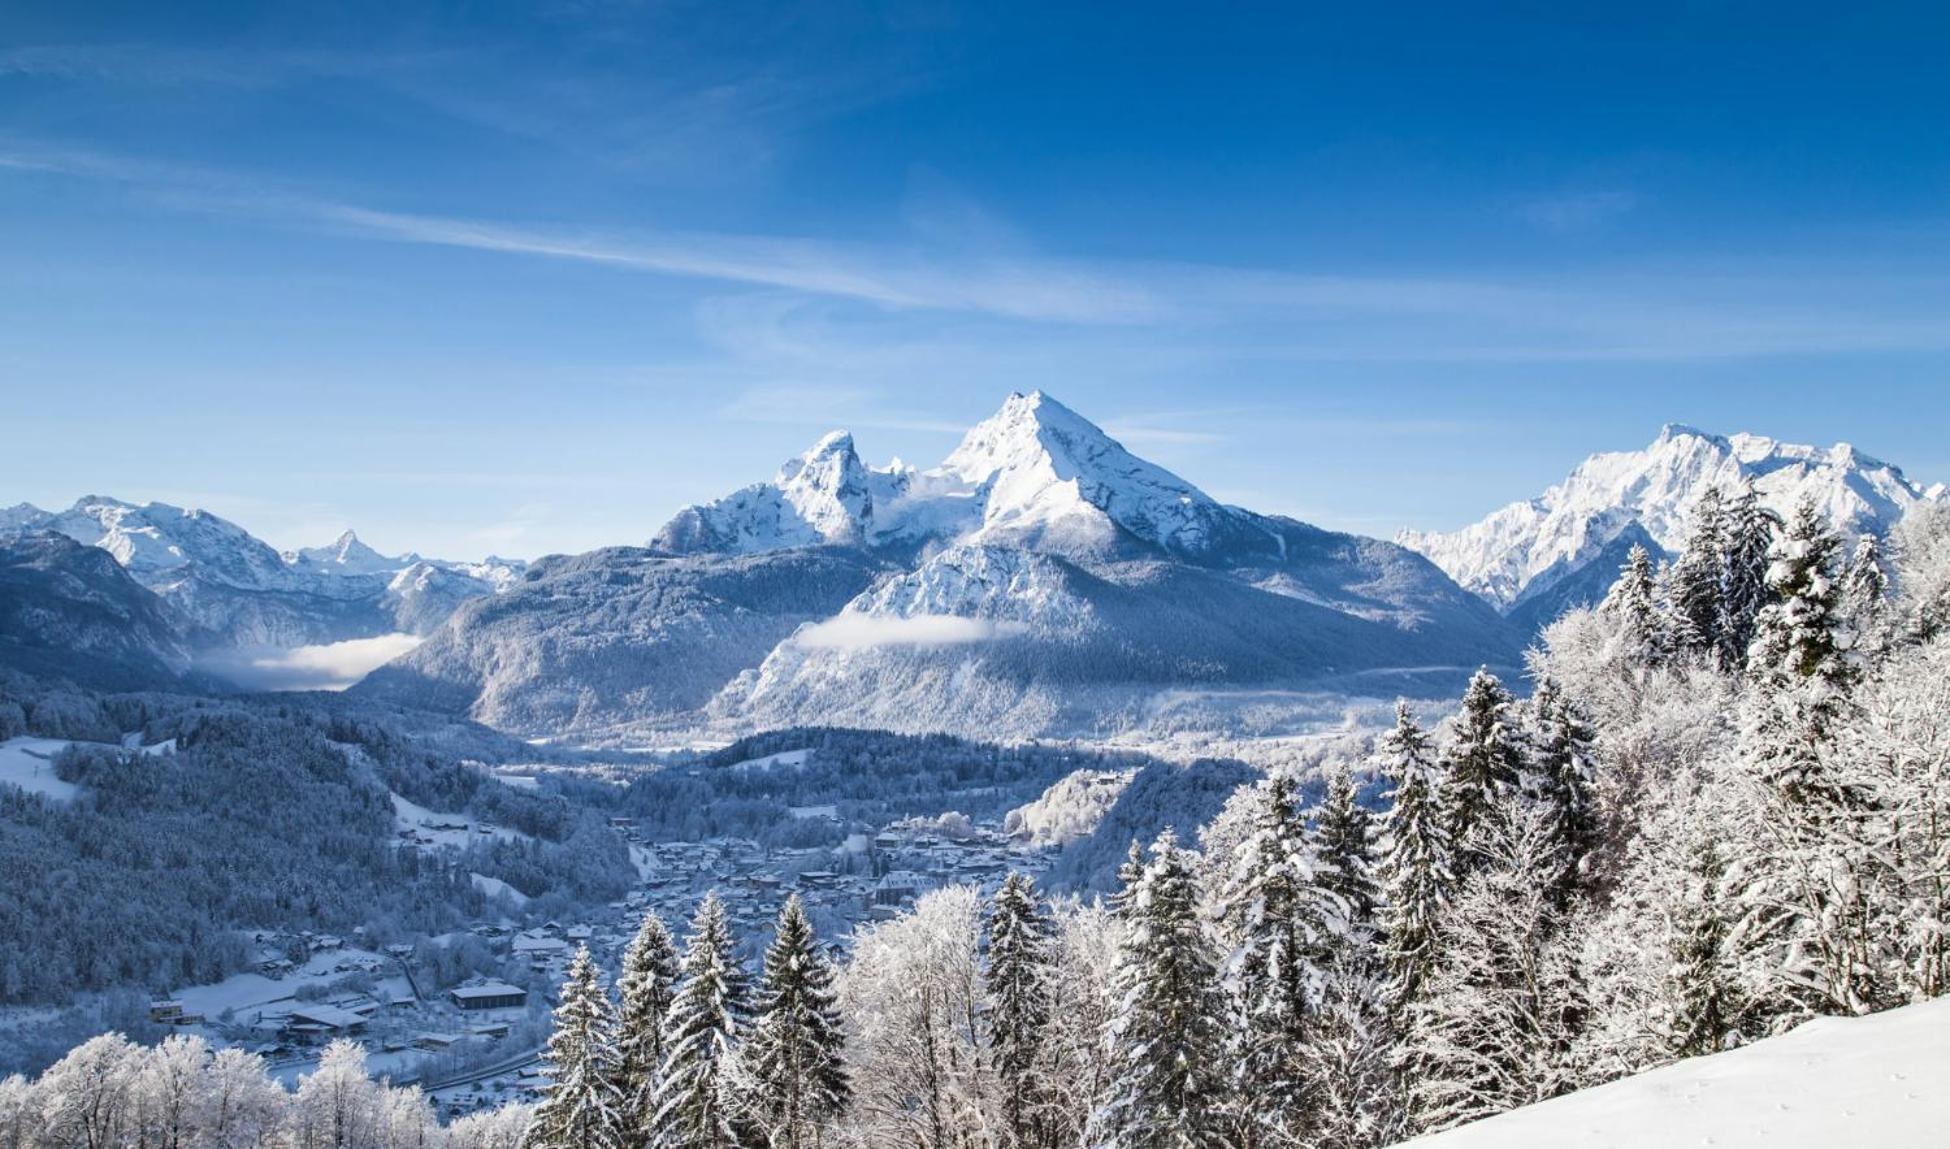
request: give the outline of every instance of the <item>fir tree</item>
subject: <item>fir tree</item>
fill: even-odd
[[[1682,1057],[1711,1053],[1726,1048],[1736,1029],[1740,1012],[1726,950],[1729,923],[1722,895],[1726,869],[1720,843],[1711,829],[1689,835],[1685,878],[1670,928],[1671,959],[1667,993],[1670,1015],[1665,1026],[1670,1053]]]
[[[1858,542],[1843,579],[1841,591],[1841,610],[1849,631],[1848,650],[1861,663],[1873,664],[1880,658],[1887,646],[1887,628],[1886,613],[1889,579],[1882,563],[1879,545],[1874,535],[1865,533]]]
[[[554,1015],[555,1028],[545,1054],[554,1080],[546,1098],[537,1107],[526,1144],[529,1149],[623,1149],[626,1144],[624,1100],[617,1081],[618,1065],[613,1012],[594,962],[586,948],[579,949],[571,964]]]
[[[1109,1030],[1109,1060],[1106,1097],[1092,1116],[1091,1142],[1099,1149],[1228,1149],[1225,1131],[1225,1011],[1217,958],[1198,918],[1199,895],[1190,865],[1168,829],[1158,840],[1134,890],[1126,890],[1127,929],[1120,947],[1114,990],[1116,1008]]]
[[[1811,797],[1837,801],[1843,796],[1823,778],[1819,750],[1829,741],[1845,713],[1857,670],[1844,658],[1837,567],[1840,542],[1811,501],[1802,502],[1781,539],[1778,557],[1768,573],[1772,601],[1761,613],[1746,664],[1752,693],[1745,749],[1768,780],[1795,802]]]
[[[1350,934],[1363,945],[1372,940],[1379,895],[1376,881],[1372,817],[1368,809],[1360,803],[1353,772],[1346,763],[1339,763],[1328,773],[1326,793],[1314,824],[1315,851],[1320,861],[1319,884],[1345,907]]]
[[[1633,660],[1644,667],[1663,664],[1670,651],[1671,639],[1662,607],[1661,576],[1650,555],[1642,545],[1634,545],[1620,573],[1600,607],[1600,611],[1618,622],[1622,646]]]
[[[750,1108],[767,1145],[775,1149],[808,1149],[821,1143],[822,1131],[843,1112],[850,1098],[850,1082],[842,1059],[844,1040],[835,1001],[832,966],[821,950],[799,897],[789,897],[777,919],[774,940],[766,952],[758,997],[758,1013],[744,1057],[751,1081]]]
[[[618,1013],[618,1078],[629,1120],[626,1139],[631,1146],[648,1146],[656,1107],[656,1084],[665,1053],[663,1035],[678,973],[678,956],[671,935],[660,917],[653,911],[646,913],[636,935],[625,952],[617,984],[620,1001]]]
[[[1743,480],[1739,493],[1726,507],[1723,521],[1722,590],[1722,618],[1718,626],[1721,666],[1736,670],[1744,666],[1760,612],[1772,599],[1768,577],[1777,518],[1761,504],[1750,481]]]
[[[1719,659],[1725,606],[1723,590],[1726,545],[1721,494],[1717,487],[1709,487],[1700,497],[1694,511],[1691,530],[1670,577],[1668,602],[1672,620],[1673,645],[1676,649],[1698,658]]]
[[[1436,957],[1436,928],[1454,881],[1452,848],[1436,787],[1436,765],[1428,739],[1411,717],[1406,701],[1397,703],[1396,726],[1379,741],[1374,762],[1377,772],[1393,786],[1382,837],[1385,844],[1381,867],[1383,956],[1390,978],[1390,996],[1398,1006],[1416,999]]]
[[[1044,1111],[1049,1084],[1042,1079],[1046,1033],[1050,1020],[1054,955],[1050,921],[1040,902],[1032,877],[1011,871],[996,894],[989,911],[986,981],[989,1002],[985,1019],[990,1059],[1001,1090],[1003,1146],[1013,1149],[1042,1145],[1047,1141]]]
[[[1450,720],[1450,743],[1445,754],[1442,802],[1448,822],[1447,831],[1455,849],[1458,877],[1463,876],[1481,860],[1482,847],[1478,839],[1504,811],[1509,798],[1516,793],[1525,759],[1520,727],[1512,696],[1488,670],[1479,668],[1466,687],[1459,712]]]
[[[665,1028],[665,1060],[659,1075],[655,1123],[658,1149],[738,1149],[751,1139],[732,1088],[738,1042],[748,1017],[746,976],[734,957],[734,942],[722,902],[712,893],[705,896],[695,916]]]
[[[1232,1048],[1233,1144],[1245,1147],[1296,1143],[1305,1131],[1307,1098],[1300,1058],[1311,1008],[1310,987],[1329,948],[1330,934],[1338,937],[1347,910],[1317,882],[1318,867],[1304,818],[1295,806],[1290,778],[1276,773],[1260,787],[1261,802],[1254,830],[1241,847],[1220,899],[1219,920],[1233,946],[1226,979],[1234,1020]]]
[[[1564,898],[1590,884],[1595,853],[1600,837],[1596,804],[1593,794],[1595,732],[1573,703],[1552,678],[1540,678],[1531,700],[1531,732],[1523,790],[1527,798],[1546,807],[1548,824],[1566,867],[1557,888]]]

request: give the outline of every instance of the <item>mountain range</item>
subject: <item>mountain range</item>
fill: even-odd
[[[378,554],[348,531],[330,546],[280,553],[239,526],[209,512],[155,502],[139,505],[91,495],[58,513],[23,504],[0,510],[0,536],[51,532],[108,553],[140,584],[156,594],[189,648],[263,647],[292,648],[398,633],[425,634],[439,626],[462,601],[506,588],[526,567],[518,561],[492,559],[476,564]]]
[[[1634,544],[1668,556],[1683,545],[1699,495],[1712,486],[1730,494],[1742,483],[1751,482],[1762,504],[1784,517],[1808,498],[1846,535],[1885,534],[1915,503],[1945,497],[1942,483],[1927,489],[1907,478],[1900,469],[1843,443],[1827,448],[1793,444],[1751,434],[1717,435],[1680,424],[1668,424],[1645,450],[1594,454],[1542,495],[1501,508],[1480,521],[1452,532],[1400,532],[1396,541],[1427,556],[1464,587],[1482,596],[1528,632],[1569,608],[1601,598]]]
[[[1407,548],[1221,504],[1182,478],[1133,455],[1100,429],[1049,396],[1014,394],[934,469],[865,466],[848,434],[829,434],[766,481],[680,512],[645,546],[538,563],[509,593],[462,606],[448,625],[356,689],[396,701],[454,706],[509,729],[603,731],[664,725],[761,728],[807,722],[1014,736],[1109,731],[1139,723],[1160,692],[1305,689],[1363,674],[1381,680],[1515,662],[1522,640],[1489,606]]]
[[[764,481],[678,512],[647,543],[568,556],[466,563],[376,553],[349,531],[330,545],[282,553],[209,512],[89,496],[63,512],[0,509],[0,659],[47,673],[68,646],[91,675],[120,660],[140,680],[169,676],[216,651],[300,647],[403,633],[425,641],[356,684],[353,695],[462,715],[517,733],[626,739],[821,724],[1008,737],[1111,734],[1163,722],[1317,708],[1321,694],[1442,691],[1479,664],[1513,668],[1537,629],[1568,608],[1600,597],[1633,545],[1669,553],[1681,544],[1700,491],[1748,480],[1776,511],[1811,496],[1849,533],[1884,533],[1916,502],[1943,496],[1847,445],[1824,449],[1669,425],[1646,450],[1592,455],[1562,483],[1461,530],[1373,540],[1220,503],[1183,478],[1141,458],[1052,397],[1015,393],[934,468],[866,465],[849,433],[831,432]]]

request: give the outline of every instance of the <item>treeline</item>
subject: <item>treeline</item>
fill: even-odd
[[[830,844],[848,827],[879,827],[908,817],[932,817],[953,809],[980,820],[999,819],[1009,810],[1034,800],[1052,783],[1078,769],[1134,769],[1155,761],[1147,756],[1034,744],[1002,746],[941,735],[906,735],[877,731],[831,728],[796,728],[748,737],[690,767],[672,767],[640,776],[631,783],[620,806],[652,840],[693,840],[722,835],[752,837],[768,845]],[[792,824],[791,806],[835,805],[840,823]],[[739,763],[795,750],[811,750],[803,764],[736,768]],[[823,841],[800,840],[808,831],[824,833]]]

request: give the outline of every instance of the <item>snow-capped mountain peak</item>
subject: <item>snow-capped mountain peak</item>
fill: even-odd
[[[1195,553],[1209,548],[1226,510],[1189,482],[1132,454],[1099,427],[1040,391],[1011,394],[996,415],[972,428],[938,471],[984,491],[983,538],[1056,535],[1067,541],[1090,543],[1109,540],[1113,524],[1144,540],[1172,551]]]
[[[393,558],[382,555],[359,539],[354,531],[347,529],[329,546],[300,549],[283,557],[293,565],[310,565],[332,573],[375,573],[396,571],[411,564],[417,557],[412,555]]]
[[[1785,516],[1803,499],[1812,499],[1846,534],[1884,533],[1915,503],[1938,496],[1909,481],[1900,470],[1845,443],[1824,447],[1795,444],[1747,433],[1722,436],[1680,423],[1668,423],[1646,449],[1594,454],[1539,497],[1506,506],[1477,523],[1453,532],[1401,532],[1396,541],[1423,553],[1463,585],[1505,609],[1537,595],[1580,570],[1635,523],[1668,552],[1683,545],[1698,498],[1711,486],[1728,493],[1745,480],[1753,483],[1763,503]]]

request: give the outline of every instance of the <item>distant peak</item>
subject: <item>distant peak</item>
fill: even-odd
[[[1724,441],[1723,437],[1689,424],[1678,422],[1667,422],[1662,426],[1659,436],[1659,441],[1669,441],[1681,438],[1693,438],[1717,443]]]

